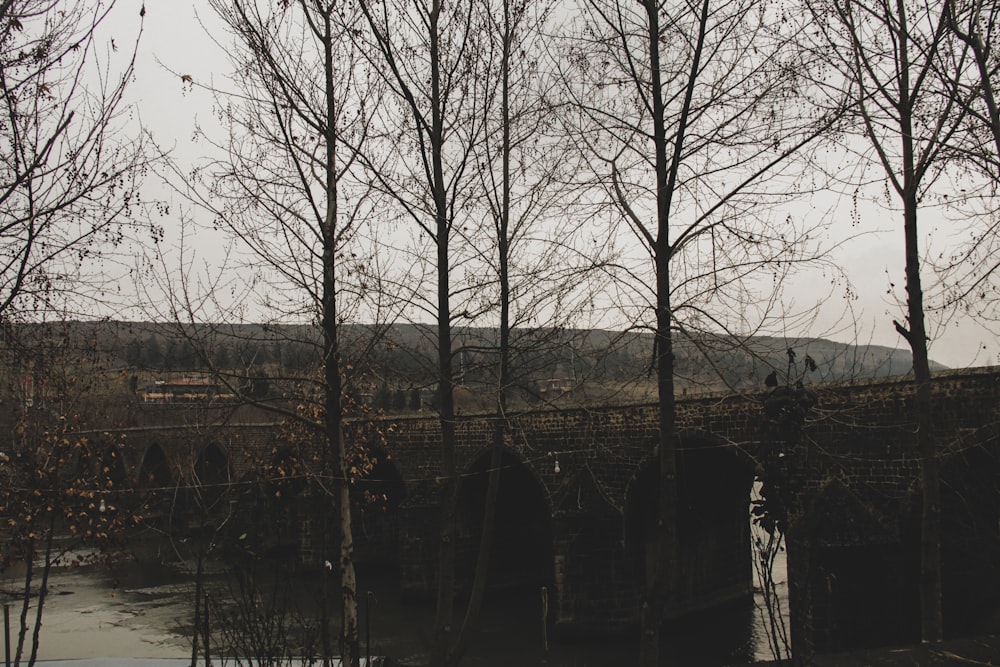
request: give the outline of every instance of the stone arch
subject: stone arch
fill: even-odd
[[[382,448],[373,448],[366,451],[365,473],[356,480],[351,489],[352,500],[362,506],[366,506],[372,511],[394,512],[407,496],[406,485],[394,459]]]
[[[943,612],[946,636],[967,636],[991,632],[1000,618],[1000,574],[996,568],[1000,558],[1000,434],[997,426],[982,429],[957,451],[946,454],[941,467],[941,499]],[[913,501],[915,522],[919,516],[920,498],[916,490]]]
[[[366,451],[366,473],[355,481],[350,490],[352,502],[352,526],[354,539],[355,561],[358,565],[390,566],[396,564],[398,556],[397,522],[399,518],[399,507],[407,497],[407,487],[394,459],[384,449],[377,448]]]
[[[138,498],[146,507],[146,518],[155,524],[166,523],[172,514],[170,507],[175,500],[175,490],[176,479],[163,448],[155,443],[149,446],[144,453],[135,486],[138,493]],[[161,528],[168,528],[165,524]]]
[[[293,551],[302,539],[301,531],[305,528],[311,514],[306,489],[308,482],[302,453],[293,447],[284,446],[277,449],[266,464],[257,473],[260,483],[258,487],[264,497],[260,507],[255,509],[261,518],[257,529],[261,539],[268,544],[269,553],[279,554]]]
[[[232,474],[227,454],[222,447],[215,443],[209,443],[200,453],[194,465],[195,482],[205,487],[223,487],[231,481]]]
[[[589,462],[568,460],[560,475],[565,475],[553,497],[554,537],[554,581],[555,587],[554,622],[566,632],[585,633],[590,636],[609,636],[632,630],[639,615],[633,582],[625,559],[622,538],[622,512],[612,499],[611,489],[601,483]]]
[[[500,450],[500,475],[487,580],[488,590],[517,589],[537,589],[552,579],[552,516],[545,488],[535,474],[514,451],[505,447]],[[459,588],[467,590],[471,583],[484,525],[484,516],[492,450],[486,449],[476,456],[460,477],[458,488],[458,522],[456,576]]]
[[[636,597],[640,599],[647,581],[651,580],[656,557],[656,549],[651,537],[657,524],[657,506],[659,495],[656,482],[659,465],[659,457],[651,457],[641,463],[626,486],[623,523],[623,543]]]
[[[305,488],[307,484],[301,456],[293,447],[283,446],[275,450],[269,460],[259,467],[257,471],[258,479],[271,502],[280,504],[286,501],[290,501],[301,493]]]
[[[755,467],[750,457],[737,446],[705,432],[690,430],[679,433],[677,442],[678,474],[677,530],[679,547],[679,605],[682,613],[689,613],[750,596],[752,592],[753,577],[750,551],[749,502]],[[636,591],[641,594],[654,571],[659,550],[654,537],[658,516],[659,490],[657,482],[659,474],[659,458],[657,454],[641,462],[626,488],[623,533],[627,560],[631,565]]]
[[[116,446],[112,444],[108,446],[103,450],[99,464],[102,477],[107,481],[111,481],[111,486],[116,489],[123,489],[127,486],[128,478],[123,452]]]
[[[799,600],[809,602],[793,608],[793,621],[802,637],[809,636],[816,652],[859,649],[890,643],[910,643],[919,640],[919,604],[917,578],[919,551],[904,538],[909,512],[904,506],[887,513],[884,498],[873,497],[870,488],[854,486],[843,478],[835,477],[823,481],[819,489],[809,499],[804,510],[788,528],[789,542],[794,541],[789,567],[789,581],[798,591]]]
[[[312,472],[306,455],[296,446],[280,445],[255,460],[240,477],[236,497],[241,509],[233,522],[242,549],[249,549],[264,559],[293,560],[297,557],[315,567],[316,554],[309,552],[309,548],[319,548],[319,539],[309,533],[313,530],[319,535],[323,529],[317,517],[323,516],[320,510],[314,503],[323,495],[306,492]]]
[[[171,467],[164,451],[159,445],[154,443],[147,447],[140,464],[137,484],[137,488],[157,491],[167,489],[174,485],[174,476],[171,471]]]
[[[191,482],[193,486],[192,492],[204,509],[219,509],[218,502],[227,494],[232,477],[232,472],[230,468],[229,459],[222,447],[211,441],[203,449],[194,463]]]
[[[753,575],[750,557],[749,501],[756,468],[746,453],[733,443],[703,432],[687,431],[679,435],[678,459],[679,529],[683,544],[692,545],[680,551],[683,587],[680,595],[704,599],[710,604],[751,596]]]

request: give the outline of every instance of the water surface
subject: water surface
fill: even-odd
[[[195,586],[190,573],[176,566],[130,564],[112,573],[97,567],[54,570],[50,582],[50,595],[44,611],[39,658],[45,660],[84,658],[190,658]],[[464,664],[485,667],[520,665],[546,665],[552,667],[609,667],[636,663],[636,639],[632,637],[603,642],[586,637],[561,638],[549,635],[547,651],[542,626],[539,592],[524,591],[487,599],[478,631]],[[387,578],[370,576],[359,581],[362,646],[370,646],[373,655],[390,655],[402,664],[419,664],[426,656],[433,609],[429,604],[402,602]],[[772,657],[767,644],[762,613],[747,604],[708,613],[677,629],[671,639],[673,658],[687,665],[717,665]],[[295,590],[305,609],[316,590],[316,583],[300,579]],[[221,600],[227,596],[221,572],[208,576],[209,585]],[[16,591],[16,580],[4,580],[3,591]],[[783,595],[785,586],[782,561],[779,590]],[[16,623],[18,607],[12,606],[12,623]],[[213,636],[214,652],[222,638]],[[288,618],[294,624],[298,610]]]

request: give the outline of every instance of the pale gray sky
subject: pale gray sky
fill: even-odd
[[[144,124],[160,144],[174,149],[174,154],[181,165],[202,155],[208,149],[192,140],[197,122],[212,127],[211,97],[196,84],[212,82],[223,86],[229,66],[224,53],[206,32],[206,26],[224,46],[229,37],[219,31],[213,15],[206,3],[187,0],[145,0],[146,16],[136,80],[130,92]],[[847,302],[840,288],[822,305],[809,331],[787,331],[788,335],[813,335],[903,348],[906,344],[894,330],[892,319],[902,319],[902,311],[896,300],[903,301],[903,253],[900,217],[873,204],[859,206],[860,220],[853,226],[847,205],[834,214],[835,223],[827,240],[831,245],[853,236],[835,251],[835,262],[843,269],[853,285],[857,298]],[[994,336],[976,321],[962,318],[945,324],[931,316],[931,358],[952,367],[997,364],[1000,348]],[[809,279],[801,279],[788,289],[788,297],[800,309],[829,294],[829,285],[819,274]],[[142,0],[119,0],[115,25],[133,31]],[[217,240],[199,243],[203,257],[210,262]],[[818,208],[793,211],[798,216],[824,216],[825,210]],[[933,240],[943,248],[948,241],[940,233]],[[186,84],[179,75],[189,76],[195,85]],[[925,234],[932,232],[924,218]],[[925,269],[925,281],[934,279]],[[896,288],[888,293],[890,280]]]

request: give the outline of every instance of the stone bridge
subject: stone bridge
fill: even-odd
[[[800,654],[919,640],[919,473],[910,383],[897,380],[815,387],[817,401],[800,426],[762,408],[767,395],[705,396],[680,400],[678,527],[681,589],[675,615],[695,614],[750,595],[753,582],[748,505],[756,479],[762,482],[770,513],[779,520],[786,540],[793,643]],[[637,627],[639,597],[654,549],[647,538],[656,521],[656,406],[641,405],[530,412],[512,417],[506,431],[490,579],[493,586],[529,585],[548,589],[551,623],[567,632],[622,632]],[[944,591],[947,636],[990,631],[1000,616],[1000,368],[943,373],[934,379],[934,434],[942,457]],[[420,596],[433,590],[438,545],[440,430],[433,418],[388,418],[351,424],[347,439],[370,447],[376,463],[361,487],[386,500],[387,511],[358,517],[358,558],[388,559],[398,569],[402,591]],[[282,428],[227,412],[225,422],[208,409],[135,405],[126,421],[125,473],[140,484],[166,487],[193,481],[222,483],[252,475],[253,461],[282,459],[289,449]],[[463,417],[457,421],[460,512],[459,582],[468,585],[482,523],[492,424],[487,417]],[[305,561],[318,561],[304,520],[298,550]]]

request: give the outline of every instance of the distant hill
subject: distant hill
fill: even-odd
[[[314,378],[319,361],[320,330],[308,325],[177,325],[143,322],[96,322],[61,325],[21,325],[23,340],[50,340],[78,346],[80,355],[101,352],[108,365],[143,381],[220,369],[235,377],[256,378],[258,388],[282,392],[281,386]],[[912,365],[909,351],[869,345],[856,345],[815,338],[752,337],[743,341],[729,336],[706,336],[675,341],[676,389],[683,394],[725,390],[757,390],[764,386],[764,377],[775,371],[780,381],[818,383],[909,374]],[[651,333],[539,328],[514,331],[513,396],[526,402],[629,402],[655,399],[655,377],[651,367],[655,341]],[[400,407],[431,402],[436,370],[435,329],[431,325],[397,324],[381,329],[365,325],[347,325],[342,332],[345,369],[351,377],[351,390],[362,400]],[[468,412],[491,405],[497,332],[487,328],[455,328],[454,360],[459,400]],[[932,363],[932,370],[944,370],[944,365]]]
[[[709,351],[706,356],[716,362],[713,370],[721,369],[720,375],[727,384],[745,388],[748,384],[757,386],[772,369],[778,371],[779,376],[790,375],[792,379],[801,378],[805,381],[815,383],[848,381],[853,379],[902,376],[912,372],[912,357],[909,350],[870,345],[857,345],[816,338],[791,338],[755,337],[736,346],[730,341],[723,341],[720,352]],[[694,348],[705,346],[689,342],[677,346],[687,354],[685,361],[696,369],[704,355]],[[815,362],[816,370],[807,372],[805,360],[807,356]],[[944,365],[931,362],[931,371],[946,370]],[[789,349],[794,353],[794,363],[789,364]]]

